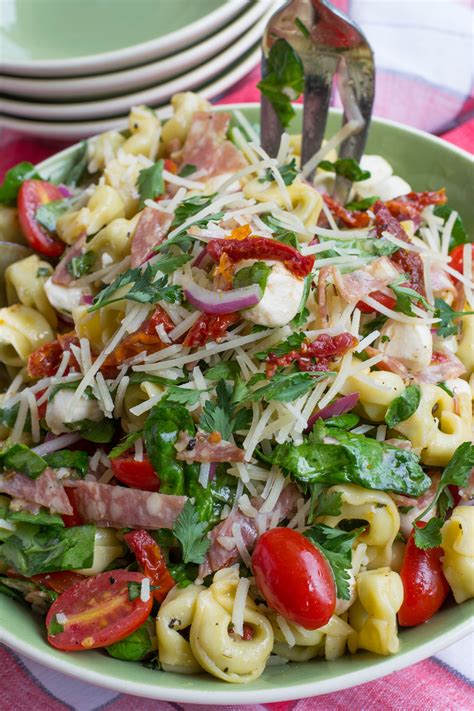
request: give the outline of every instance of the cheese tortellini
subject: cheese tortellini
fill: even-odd
[[[278,622],[278,616],[271,614],[271,620],[275,637],[273,651],[280,656],[291,661],[305,661],[319,656],[324,657],[328,662],[339,658],[344,654],[348,638],[354,631],[344,619],[334,614],[326,625],[315,630],[308,630],[295,623],[285,621],[294,639],[294,644],[290,645],[283,634]]]
[[[0,309],[0,362],[12,367],[22,367],[27,364],[28,357],[31,353],[44,344],[54,339],[54,335],[49,323],[43,315],[34,309],[18,304]]]
[[[428,465],[443,466],[447,465],[459,445],[464,442],[472,440],[472,406],[471,399],[465,391],[459,391],[456,395],[456,401],[443,389],[435,385],[420,383],[421,397],[420,403],[415,413],[407,419],[395,425],[394,429],[408,437],[417,452],[419,452],[423,463]]]
[[[397,620],[396,615],[402,604],[404,595],[402,582],[399,574],[386,567],[375,569],[360,573],[357,578],[357,590],[358,598],[349,611],[349,622],[355,633],[348,637],[348,645],[350,652],[354,653],[359,649],[364,649],[382,655],[395,654],[399,648],[399,641],[397,631]]]
[[[457,506],[453,511],[451,517],[444,524],[441,530],[442,540],[442,547],[444,552],[443,569],[445,576],[452,590],[456,602],[460,603],[474,596],[474,508],[470,506]]]
[[[46,318],[53,329],[57,326],[57,316],[47,297],[44,285],[46,279],[52,275],[53,269],[49,263],[41,259],[35,254],[10,265],[5,271],[5,284],[8,304],[12,305],[18,303],[37,310]]]
[[[356,391],[360,397],[358,407],[359,411],[368,418],[371,422],[383,422],[387,409],[391,402],[403,392],[405,388],[403,380],[399,375],[391,372],[381,370],[352,375],[347,378],[341,391],[345,394]]]
[[[88,312],[88,305],[81,305],[73,308],[72,313],[76,332],[79,338],[88,338],[92,352],[100,352],[119,327],[125,312],[125,306],[124,301],[118,301],[99,310]]]
[[[474,315],[467,315],[460,318],[461,326],[461,332],[459,340],[459,345],[456,354],[466,368],[466,373],[468,378],[474,371]],[[467,303],[465,306],[465,310],[469,310]]]
[[[343,520],[360,520],[365,521],[369,524],[368,529],[357,538],[358,542],[367,544],[368,569],[389,565],[392,557],[392,545],[400,527],[400,517],[396,506],[388,494],[384,492],[368,490],[356,485],[337,485],[329,488],[328,492],[340,493],[342,502],[341,513],[337,516],[323,516],[317,520],[324,524],[335,527]]]
[[[138,214],[129,220],[122,218],[115,219],[98,232],[87,244],[87,252],[93,252],[98,261],[98,264],[104,267],[121,261],[130,253],[131,241],[141,214]]]
[[[86,206],[74,211],[67,212],[57,219],[56,230],[59,237],[68,244],[72,244],[84,235],[93,235],[117,218],[124,217],[125,213],[123,201],[118,192],[108,185],[99,185],[88,201]]]
[[[121,413],[121,423],[124,431],[129,432],[143,428],[149,412],[145,412],[141,415],[136,415],[131,412],[131,409],[147,401],[152,397],[156,397],[158,402],[165,393],[165,388],[157,384],[147,381],[140,384],[133,384],[128,386],[124,394],[123,407]]]
[[[172,97],[171,102],[173,109],[173,115],[163,126],[161,134],[162,141],[165,148],[170,147],[175,150],[183,145],[191,125],[194,113],[198,111],[209,111],[211,106],[208,102],[192,92],[177,93]]]
[[[195,616],[196,604],[200,593],[205,590],[204,586],[192,584],[183,589],[175,587],[170,591],[160,607],[156,622],[159,657],[163,669],[180,673],[195,673],[202,670],[194,655],[190,644],[180,632],[188,630]]]

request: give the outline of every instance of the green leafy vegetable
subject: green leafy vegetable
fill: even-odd
[[[164,162],[161,158],[153,165],[140,171],[138,176],[137,183],[138,191],[140,196],[139,211],[143,208],[147,199],[153,200],[157,197],[163,195],[165,191],[165,187],[163,175]]]
[[[443,519],[435,517],[429,520],[426,525],[422,528],[415,525],[413,529],[414,535],[414,540],[416,547],[425,550],[436,547],[441,546],[441,529],[444,523]]]
[[[331,567],[336,587],[336,592],[339,599],[346,600],[350,600],[350,589],[349,585],[352,562],[352,545],[355,539],[365,530],[363,527],[347,532],[321,524],[318,524],[304,531],[304,534],[320,551],[324,555]]]
[[[304,90],[304,69],[300,57],[285,39],[280,38],[275,41],[269,53],[267,60],[267,75],[261,80],[257,86],[263,95],[268,98],[274,109],[282,126],[286,128],[296,114],[290,102],[297,100]]]
[[[227,380],[233,380],[240,374],[240,365],[235,361],[223,361],[208,369],[205,375],[207,380],[218,380],[222,379]]]
[[[66,162],[60,175],[55,174],[55,178],[56,182],[74,186],[78,184],[87,168],[88,160],[88,142],[84,139]]]
[[[290,402],[300,397],[313,388],[315,384],[321,380],[334,375],[334,373],[329,371],[323,372],[298,372],[285,374],[281,373],[276,373],[269,382],[261,387],[250,392],[246,399],[248,401],[258,401],[263,399],[270,403],[273,400],[284,402]]]
[[[301,329],[307,321],[309,316],[309,310],[305,307],[309,296],[312,280],[312,275],[307,275],[304,280],[304,287],[303,292],[297,313],[290,323],[290,327],[297,329]]]
[[[47,467],[47,462],[41,457],[24,444],[16,443],[4,450],[0,451],[0,467],[8,471],[15,471],[26,475],[32,479],[39,477]]]
[[[300,247],[295,233],[282,226],[278,221],[269,214],[260,216],[262,220],[273,232],[273,237],[278,241],[289,245],[300,251]]]
[[[200,419],[199,424],[202,430],[209,432],[218,431],[224,440],[228,441],[233,433],[241,429],[245,429],[248,423],[250,412],[244,409],[236,411],[236,406],[235,389],[223,380],[221,380],[217,383],[216,390],[216,396],[215,400],[206,401]]]
[[[106,647],[106,651],[111,657],[127,661],[140,661],[153,651],[153,646],[148,629],[147,622],[123,639],[113,644]]]
[[[255,357],[258,361],[263,361],[271,354],[277,357],[283,356],[293,351],[298,351],[306,337],[304,333],[296,332],[290,335],[286,340],[281,343],[271,347],[264,351],[256,352]]]
[[[295,26],[299,29],[305,38],[306,38],[310,37],[310,33],[306,26],[299,17],[296,17],[294,21]]]
[[[49,231],[54,232],[56,228],[57,219],[66,212],[71,209],[74,201],[69,198],[65,198],[63,199],[55,200],[43,204],[36,210],[35,217],[36,221],[38,222]]]
[[[175,536],[181,544],[183,560],[185,564],[191,562],[199,564],[203,562],[210,545],[210,540],[204,536],[207,529],[206,523],[201,521],[198,513],[189,500],[187,500],[173,527],[173,532]]]
[[[352,201],[346,204],[346,209],[353,211],[364,211],[369,209],[376,201],[380,199],[380,196],[373,196],[357,201]]]
[[[336,427],[345,430],[349,430],[355,427],[358,423],[360,419],[359,416],[354,413],[346,413],[342,415],[333,416],[335,417],[325,419],[324,422],[325,426],[330,427]]]
[[[446,383],[447,382],[442,381],[438,383],[437,382],[437,387],[441,388],[443,390],[451,397],[455,396],[454,395],[454,392],[450,389]]]
[[[0,408],[0,425],[1,425],[10,429],[14,427],[18,414],[20,403],[18,402],[8,408]],[[28,411],[24,428],[23,428],[25,432],[31,432],[31,416]]]
[[[41,510],[37,513],[33,513],[25,509],[26,510],[14,511],[8,511],[6,517],[7,521],[32,524],[39,526],[57,526],[64,527],[64,522],[61,516],[56,514],[51,514],[45,510]]]
[[[280,165],[277,169],[280,174],[283,181],[286,186],[288,186],[292,184],[297,176],[299,171],[297,167],[295,158],[294,158],[286,164]],[[275,179],[273,171],[270,168],[266,170],[264,177],[260,179],[260,182],[270,181],[274,181]]]
[[[216,194],[210,195],[202,195],[194,196],[183,201],[178,205],[175,211],[175,216],[171,225],[171,229],[178,228],[189,219],[193,217],[211,204]],[[220,210],[219,212],[209,215],[193,223],[198,226],[204,227],[211,221],[217,221],[223,218],[224,213]],[[170,240],[168,244],[172,241]]]
[[[71,430],[80,432],[82,438],[83,438],[96,443],[107,443],[111,441],[115,433],[116,423],[114,419],[104,419],[97,422],[87,419],[81,420],[65,424]]]
[[[320,162],[317,167],[325,171],[334,172],[338,175],[347,179],[353,182],[357,182],[366,180],[371,177],[371,173],[367,170],[363,170],[357,162],[352,158],[341,158],[333,162],[326,160]]]
[[[184,233],[181,233],[170,239],[167,239],[160,244],[154,247],[153,251],[156,252],[169,253],[170,248],[174,246],[180,248],[183,252],[187,252],[191,247],[195,238],[188,234]]]
[[[49,635],[53,636],[59,634],[64,631],[64,626],[58,622],[57,623],[56,615],[54,615],[50,621],[48,627],[48,635]]]
[[[90,567],[93,561],[95,534],[95,526],[89,525],[66,528],[55,526],[42,527],[28,524],[19,524],[15,533],[8,537],[0,548],[0,555],[5,562],[26,577],[41,573],[64,570],[72,570]]]
[[[457,335],[459,330],[459,326],[453,322],[460,317],[468,315],[473,315],[474,311],[467,312],[461,311],[454,311],[442,298],[435,298],[435,306],[434,317],[442,320],[435,325],[437,331],[437,335],[446,338],[452,335]]]
[[[451,234],[449,249],[450,250],[459,245],[471,242],[472,241],[469,236],[459,215],[455,219]],[[454,210],[447,205],[438,205],[434,207],[433,212],[436,216],[440,217],[446,221]]]
[[[141,593],[141,588],[142,584],[138,582],[132,582],[127,582],[128,592],[128,597],[130,601],[132,601],[140,597]],[[155,586],[150,584],[150,592],[160,589],[160,585]]]
[[[67,270],[75,280],[91,272],[96,260],[96,254],[92,251],[87,251],[82,254],[74,257],[67,263]]]
[[[187,472],[186,485],[186,494],[190,497],[194,499],[194,507],[199,515],[199,519],[206,524],[207,530],[220,523],[222,511],[225,505],[231,507],[234,500],[236,488],[236,478],[226,473],[227,464],[218,464],[216,468],[214,477],[208,483],[206,489],[198,482],[195,471]]]
[[[115,459],[119,457],[124,453],[129,450],[132,446],[143,434],[142,430],[130,433],[124,437],[120,443],[110,450],[108,457],[110,460]]]
[[[185,178],[194,173],[197,169],[195,165],[191,164],[185,164],[180,170],[178,174],[180,175],[178,176]]]
[[[168,275],[172,273],[185,264],[193,258],[191,255],[183,254],[175,256],[166,256],[154,264],[153,268],[162,273]]]
[[[344,483],[354,483],[371,490],[391,491],[417,497],[429,488],[431,481],[418,463],[418,458],[415,454],[369,438],[333,427],[328,427],[319,419],[312,432],[300,446],[288,442],[277,446],[270,457],[272,463],[280,465],[298,481],[312,483],[320,483],[328,486]],[[323,441],[327,436],[338,443],[327,443]]]
[[[160,493],[181,495],[185,494],[185,472],[198,470],[199,466],[176,460],[175,445],[181,431],[186,431],[191,436],[195,434],[195,425],[186,407],[177,403],[165,401],[159,403],[151,410],[144,427],[143,434],[146,450],[149,458],[155,471],[159,473],[161,484]]]
[[[94,299],[93,305],[88,309],[89,313],[112,303],[126,299],[135,301],[143,304],[148,303],[155,303],[162,300],[168,303],[178,303],[182,301],[182,290],[180,286],[169,285],[166,276],[156,279],[158,270],[157,265],[148,264],[143,271],[138,267],[128,270],[119,276],[109,285],[102,290]],[[113,296],[118,290],[127,285],[131,285],[130,290],[117,296]]]
[[[318,497],[316,509],[314,515],[317,516],[337,516],[341,514],[342,500],[342,494],[338,492],[321,491]]]
[[[412,288],[404,286],[398,283],[392,283],[390,286],[396,298],[396,310],[409,316],[415,316],[412,308],[413,304],[419,306],[420,304],[428,310],[432,308],[425,298]]]
[[[389,427],[393,427],[397,424],[411,417],[416,411],[419,405],[421,398],[421,391],[419,385],[409,385],[403,392],[403,393],[391,402],[387,410],[385,417],[385,422]]]
[[[259,284],[262,294],[265,290],[267,282],[272,270],[264,261],[258,261],[248,267],[245,267],[239,270],[235,275],[233,279],[233,287],[234,289],[246,287],[255,284]]]
[[[185,405],[192,406],[199,402],[200,394],[205,391],[194,389],[184,388],[174,385],[169,386],[165,397],[166,401],[178,403]]]
[[[52,267],[41,267],[37,269],[36,277],[38,278],[49,277],[52,273],[53,272]]]
[[[48,465],[54,469],[65,467],[68,468],[75,469],[78,474],[83,477],[87,474],[89,466],[89,457],[86,451],[78,450],[72,450],[64,449],[45,455],[44,458]]]
[[[129,384],[140,384],[144,382],[148,382],[165,386],[178,384],[185,381],[179,378],[175,380],[168,379],[161,376],[151,374],[138,372],[134,372],[130,374]]]
[[[28,162],[21,162],[6,172],[3,182],[0,186],[0,203],[11,203],[15,202],[20,188],[22,184],[25,180],[38,179],[42,179],[40,174],[37,171],[34,165]]]

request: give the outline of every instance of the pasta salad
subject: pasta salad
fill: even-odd
[[[270,158],[260,146],[258,131],[240,112],[215,111],[198,96],[187,92],[173,97],[174,115],[163,124],[147,106],[132,108],[127,132],[108,132],[80,145],[53,182],[25,162],[9,171],[0,190],[0,226],[4,291],[0,314],[0,359],[4,384],[0,402],[0,592],[29,605],[45,619],[45,635],[52,646],[65,651],[100,649],[111,656],[182,674],[207,672],[229,683],[252,682],[271,664],[335,658],[361,649],[385,656],[399,651],[398,628],[425,623],[444,605],[474,597],[473,429],[474,349],[473,245],[443,191],[415,193],[381,156],[365,155],[360,163],[336,158],[339,133],[319,151],[314,179],[300,164],[301,135],[283,134],[277,158]],[[342,205],[330,196],[338,175],[353,181],[349,204]]]

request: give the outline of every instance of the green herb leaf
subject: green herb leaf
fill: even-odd
[[[96,260],[96,256],[94,252],[90,251],[87,251],[82,254],[74,257],[67,263],[67,270],[75,280],[91,272]]]
[[[37,269],[37,273],[36,274],[37,278],[43,278],[43,277],[47,278],[52,275],[53,271],[52,267],[41,267]]]
[[[294,332],[284,341],[263,351],[255,353],[255,358],[260,361],[263,361],[271,354],[277,357],[283,356],[293,351],[299,351],[301,345],[305,339],[305,334],[300,332]]]
[[[111,441],[115,433],[116,425],[116,421],[112,419],[104,419],[97,422],[87,419],[83,419],[83,420],[67,423],[66,426],[73,431],[77,431],[80,432],[82,438],[83,438],[96,443],[107,443]]]
[[[172,385],[169,386],[165,397],[166,401],[175,402],[184,405],[192,406],[199,402],[200,394],[205,391],[194,389],[184,388]]]
[[[42,179],[35,166],[28,162],[21,162],[6,172],[3,182],[0,186],[0,203],[15,203],[20,187],[25,180]]]
[[[12,429],[14,426],[18,415],[20,403],[18,402],[8,408],[0,408],[0,425]],[[25,432],[31,432],[31,416],[28,411],[24,428],[23,428]]]
[[[295,115],[291,102],[299,98],[304,89],[304,69],[300,57],[285,39],[280,38],[275,41],[269,53],[267,60],[267,75],[259,83],[257,87],[264,96],[268,98],[274,109],[282,126],[286,129]]]
[[[346,204],[346,209],[353,211],[364,211],[369,209],[376,201],[381,198],[378,196],[373,196],[357,201],[352,201]]]
[[[320,162],[317,167],[325,171],[335,172],[335,174],[345,178],[353,182],[357,182],[366,180],[371,177],[371,173],[367,170],[363,170],[357,162],[352,158],[341,158],[333,162],[326,160]]]
[[[425,550],[436,547],[441,546],[441,529],[444,523],[444,520],[440,518],[431,518],[423,528],[416,526],[413,529],[415,546],[421,549]]]
[[[153,646],[148,629],[147,622],[126,637],[115,643],[106,647],[106,651],[111,657],[127,661],[140,661],[153,651]]]
[[[154,252],[160,252],[167,253],[171,247],[175,246],[179,248],[184,252],[188,252],[196,238],[194,238],[190,235],[185,233],[181,233],[170,239],[167,239],[153,249]]]
[[[210,195],[202,195],[194,196],[183,201],[178,205],[175,211],[175,216],[171,225],[171,229],[178,228],[189,219],[211,204],[216,194],[212,194]],[[216,221],[222,219],[224,212],[219,212],[212,215],[207,216],[201,220],[197,221],[195,224],[199,226],[203,226],[207,225],[209,221]]]
[[[273,400],[284,402],[290,402],[300,397],[312,389],[317,382],[328,377],[335,375],[335,373],[328,371],[323,372],[300,372],[284,374],[280,373],[273,375],[271,381],[259,388],[251,392],[246,399],[248,401],[258,401],[263,399],[270,403]]]
[[[138,176],[137,183],[138,191],[140,196],[139,209],[140,211],[145,205],[145,201],[149,199],[153,200],[157,197],[163,195],[165,191],[165,186],[163,176],[164,161],[160,159],[153,165],[140,171]]]
[[[191,164],[185,164],[180,170],[178,174],[181,177],[185,178],[191,175],[195,172],[196,172],[197,168],[195,165]]]
[[[445,519],[448,510],[454,507],[454,501],[453,496],[449,488],[445,488],[441,493],[438,500],[437,505],[438,513],[440,518]]]
[[[292,320],[290,323],[291,328],[300,329],[304,326],[307,321],[309,317],[309,310],[305,307],[309,296],[312,280],[312,275],[307,275],[304,280],[304,288],[303,292],[296,316]]]
[[[262,220],[273,232],[273,237],[278,241],[289,245],[300,251],[300,247],[295,233],[282,226],[278,221],[269,214],[260,216]]]
[[[338,598],[342,600],[350,600],[350,589],[349,585],[352,562],[352,545],[354,541],[365,529],[364,527],[347,532],[321,524],[318,524],[304,531],[304,534],[320,551],[324,555],[331,567],[336,587],[336,593]]]
[[[54,615],[50,621],[48,628],[48,635],[53,636],[57,634],[62,633],[64,630],[64,626],[61,624],[57,622],[56,615]]]
[[[294,21],[295,26],[299,29],[305,38],[309,38],[310,37],[310,33],[306,26],[305,25],[299,17],[296,17]]]
[[[44,456],[44,458],[48,465],[54,469],[65,467],[71,469],[75,469],[78,474],[83,477],[87,474],[89,466],[89,457],[86,451],[78,450],[73,450],[63,449]]]
[[[42,204],[36,211],[35,216],[36,221],[38,222],[50,232],[55,232],[57,219],[66,212],[71,209],[74,201],[70,198],[66,198],[62,199],[56,200]]]
[[[413,316],[415,315],[412,309],[413,304],[420,306],[420,304],[430,311],[432,308],[425,298],[412,288],[401,285],[397,283],[392,283],[390,286],[396,298],[396,310],[409,316]]]
[[[358,423],[360,419],[359,416],[354,413],[345,413],[345,414],[332,417],[324,420],[324,425],[327,427],[334,427],[345,430],[349,430],[355,427]]]
[[[183,297],[181,287],[169,285],[166,276],[156,279],[157,265],[147,265],[143,271],[139,268],[129,269],[118,277],[108,286],[101,291],[94,299],[93,305],[87,310],[91,312],[110,304],[125,299],[135,301],[139,303],[155,303],[162,300],[168,303],[180,303]],[[130,290],[119,297],[112,297],[115,292],[132,283]]]
[[[233,279],[233,287],[234,289],[246,287],[255,284],[259,285],[263,296],[270,273],[271,275],[272,268],[262,261],[258,261],[248,267],[245,267],[239,270],[235,275]]]
[[[248,421],[249,413],[247,410],[235,411],[236,403],[234,396],[235,392],[233,387],[221,379],[217,384],[216,389],[216,399],[207,401],[204,406],[200,419],[199,424],[202,430],[209,432],[218,431],[224,440],[228,441],[233,433],[237,430],[244,429]]]
[[[0,452],[0,469],[3,468],[8,471],[15,471],[26,475],[32,479],[39,477],[47,467],[47,463],[44,458],[33,452],[30,448],[23,444],[17,443]]]
[[[192,255],[182,254],[175,256],[166,256],[162,259],[157,262],[153,265],[153,269],[162,273],[168,275],[172,273],[192,259]]]
[[[141,593],[141,589],[142,583],[132,581],[127,583],[128,591],[128,597],[130,601],[132,601],[140,597]],[[160,589],[159,585],[155,586],[150,584],[150,592]]]
[[[385,422],[389,427],[393,427],[397,424],[411,417],[416,411],[420,403],[421,397],[421,391],[419,385],[409,385],[403,392],[403,393],[391,402],[387,410],[385,417]]]
[[[442,298],[435,298],[435,306],[434,317],[442,320],[435,325],[437,335],[441,337],[446,338],[452,335],[457,335],[459,331],[459,326],[453,322],[462,316],[473,315],[474,311],[467,312],[461,311],[454,311]]]
[[[455,220],[452,230],[451,235],[449,249],[450,250],[459,245],[467,243],[471,241],[460,216],[458,215]],[[434,207],[433,212],[436,216],[440,217],[446,221],[454,210],[447,205],[438,205]]]
[[[188,498],[183,509],[177,518],[173,527],[173,532],[175,536],[181,544],[183,560],[185,564],[191,562],[201,564],[204,560],[207,552],[210,546],[210,540],[204,536],[207,528],[206,523],[201,521],[197,512]]]
[[[205,374],[206,379],[211,380],[232,380],[240,374],[240,365],[235,361],[223,361],[208,369]]]
[[[342,494],[338,492],[321,491],[318,497],[316,510],[314,516],[338,516],[341,514],[342,506]]]
[[[454,396],[454,392],[447,386],[446,382],[442,381],[442,382],[437,383],[437,387],[441,388],[443,390],[451,397],[452,397]]]
[[[278,166],[277,169],[281,176],[285,185],[288,186],[292,184],[297,176],[299,171],[297,167],[295,157],[291,161],[286,164]],[[264,178],[260,178],[260,182],[270,181],[274,181],[275,179],[273,171],[270,168],[266,170]]]
[[[108,455],[108,459],[112,460],[117,458],[130,449],[133,445],[143,434],[142,430],[130,433],[123,438],[120,443],[111,449]]]

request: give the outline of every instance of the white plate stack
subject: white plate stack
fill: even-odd
[[[86,137],[124,124],[131,106],[145,104],[156,109],[163,118],[170,112],[169,99],[177,92],[194,90],[209,100],[218,97],[259,63],[261,35],[269,18],[282,0],[0,0],[0,54],[3,78],[1,126],[31,134],[66,140]]]

